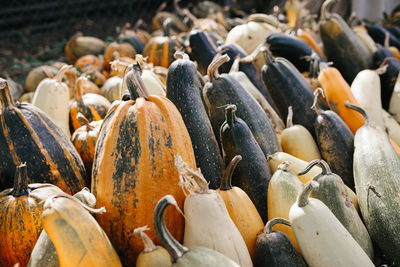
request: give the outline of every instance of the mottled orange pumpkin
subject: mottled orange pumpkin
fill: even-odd
[[[22,164],[16,170],[14,181],[14,187],[0,192],[0,266],[14,266],[14,264],[19,263],[21,267],[26,266],[29,260],[31,252],[43,228],[42,223],[43,201],[52,195],[63,193],[57,186],[49,184],[28,184],[27,171],[26,165]]]
[[[116,59],[116,55],[118,57],[123,57],[134,58],[136,54],[136,51],[132,45],[128,43],[122,43],[112,42],[112,43],[108,45],[105,51],[104,56],[104,68],[107,70],[111,69],[110,68],[110,62]]]
[[[137,256],[143,249],[143,243],[138,239],[134,237],[134,229],[147,224],[150,228],[149,236],[157,245],[159,242],[153,229],[153,214],[157,201],[167,194],[173,194],[178,204],[182,208],[185,196],[179,185],[179,175],[174,165],[174,158],[178,153],[191,167],[195,167],[195,159],[190,137],[179,112],[173,103],[165,97],[153,95],[149,96],[142,82],[138,65],[134,65],[133,69],[126,75],[127,85],[133,100],[122,101],[118,104],[113,105],[103,122],[96,148],[92,174],[92,192],[96,197],[98,207],[105,206],[107,212],[96,216],[97,220],[109,237],[121,260],[127,266],[134,266]],[[177,240],[182,241],[183,237],[184,223],[183,217],[178,214],[176,210],[171,209],[167,211],[169,215],[165,216],[168,228]]]
[[[94,68],[100,71],[102,70],[102,61],[98,56],[92,55],[86,55],[81,57],[75,62],[75,66],[80,68],[83,71]]]
[[[106,46],[105,42],[98,38],[89,36],[83,36],[81,32],[78,33],[71,37],[65,47],[66,56],[71,63],[74,64],[78,58],[82,57],[82,56],[90,54],[95,55],[103,54],[104,50],[105,50]]]
[[[156,66],[160,66],[168,68],[170,64],[174,61],[174,56],[173,56],[175,52],[183,47],[182,45],[176,37],[158,36],[153,38],[145,45],[143,52],[143,56],[148,57],[148,62],[152,63]]]

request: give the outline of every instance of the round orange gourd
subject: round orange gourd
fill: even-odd
[[[75,66],[80,68],[83,71],[89,68],[93,68],[98,70],[101,71],[102,69],[102,62],[98,56],[92,55],[85,55],[81,57],[75,62]]]
[[[127,43],[122,43],[112,42],[112,43],[108,45],[105,51],[104,56],[104,68],[107,70],[111,69],[110,68],[110,62],[112,62],[115,58],[116,60],[116,55],[118,55],[118,57],[122,57],[135,58],[136,52],[134,48],[131,44]]]
[[[29,260],[30,255],[43,228],[41,218],[43,210],[43,201],[55,193],[63,193],[57,186],[49,184],[41,184],[37,183],[28,185],[27,166],[23,164],[17,167],[14,180],[14,187],[0,192],[0,260],[1,266],[13,266],[18,263],[22,266],[26,266]]]
[[[65,47],[66,56],[73,65],[76,61],[76,60],[85,55],[91,54],[96,55],[103,54],[104,50],[105,50],[106,46],[105,42],[98,38],[89,36],[83,36],[81,32],[78,33],[71,37]]]
[[[179,176],[174,164],[174,157],[179,154],[191,167],[195,167],[195,159],[190,137],[179,112],[173,103],[165,97],[147,94],[140,77],[140,66],[136,65],[126,76],[127,85],[133,100],[122,101],[113,105],[104,120],[96,146],[92,175],[92,191],[96,198],[99,206],[105,206],[107,212],[96,216],[97,220],[108,236],[126,266],[133,266],[139,253],[143,250],[143,243],[133,236],[133,230],[138,227],[146,225],[153,229],[153,212],[158,200],[166,194],[172,194],[176,198],[178,205],[182,208],[185,196],[179,185]],[[173,236],[178,240],[183,241],[184,219],[174,210],[169,210],[166,222]],[[150,230],[148,235],[155,243],[159,244],[154,231]]]

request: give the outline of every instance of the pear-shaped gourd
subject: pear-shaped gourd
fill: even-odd
[[[44,111],[53,122],[62,129],[65,134],[69,137],[71,137],[68,124],[69,104],[70,95],[68,86],[61,81],[65,73],[71,66],[65,64],[54,78],[47,78],[41,81],[37,87],[32,100],[32,104],[37,107]]]

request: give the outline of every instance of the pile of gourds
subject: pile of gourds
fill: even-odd
[[[175,4],[174,12],[159,11],[152,20],[153,30],[152,36],[138,25],[131,29],[127,24],[115,42],[108,44],[97,38],[76,34],[64,48],[70,65],[63,63],[33,69],[26,79],[26,93],[21,97],[16,86],[0,78],[0,190],[0,240],[0,266],[43,266],[274,266],[400,266],[400,60],[400,29],[394,25],[378,26],[352,21],[353,28],[338,15],[329,11],[336,0],[327,0],[323,5],[319,22],[295,0],[286,3],[286,16],[277,12],[273,15],[255,14],[241,18],[228,15],[243,14],[233,7],[224,9],[212,2],[202,2],[190,11]]]

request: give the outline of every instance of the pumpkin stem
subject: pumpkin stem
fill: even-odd
[[[168,18],[164,20],[162,26],[164,34],[164,36],[170,36],[170,32],[172,23],[172,20],[169,16]]]
[[[67,198],[73,201],[82,207],[89,212],[95,214],[102,214],[106,212],[105,206],[98,209],[95,209],[90,207],[86,204],[82,202],[77,198],[66,193],[62,192],[61,192],[53,195],[46,200],[43,207],[44,209],[48,209],[52,208],[52,205],[54,205],[54,199],[61,197]]]
[[[266,45],[267,45],[265,41],[262,41],[251,54],[245,57],[240,59],[240,62],[247,63],[252,63],[257,57],[260,53],[264,51]]]
[[[240,54],[239,56],[238,54],[235,58],[235,60],[234,60],[231,68],[229,72],[230,73],[239,72]]]
[[[179,59],[190,60],[189,56],[181,50],[177,50],[174,54],[174,58],[177,59]]]
[[[74,97],[75,101],[79,102],[83,102],[83,85],[87,80],[87,78],[83,75],[82,75],[76,80],[75,87],[75,93]]]
[[[305,207],[309,202],[309,197],[312,191],[313,191],[319,187],[319,184],[316,182],[312,180],[305,184],[305,185],[303,189],[300,193],[297,199],[298,207]]]
[[[288,114],[286,124],[286,128],[294,127],[293,126],[293,110],[292,106],[289,106],[288,109]]]
[[[321,16],[320,20],[322,21],[328,19],[330,19],[332,15],[330,9],[332,8],[333,4],[334,4],[339,0],[327,0],[322,4],[321,11]]]
[[[311,107],[311,109],[312,109],[319,115],[320,115],[322,111],[321,110],[319,107],[318,102],[319,95],[321,95],[321,93],[324,97],[324,93],[322,88],[318,88],[312,93],[314,94],[314,98],[313,103]]]
[[[298,175],[303,175],[309,172],[315,165],[319,165],[320,166],[322,170],[321,174],[324,175],[328,175],[332,174],[332,172],[329,166],[326,161],[318,159],[315,159],[308,164],[305,169],[299,172]]]
[[[202,174],[199,170],[194,170],[184,161],[180,155],[175,156],[175,166],[178,171],[180,179],[179,184],[183,190],[186,195],[185,189],[191,193],[196,193],[205,194],[209,192],[208,182],[207,182]]]
[[[7,80],[0,78],[0,100],[1,106],[3,111],[8,108],[15,106],[15,103],[12,97],[9,86]]]
[[[347,101],[345,101],[345,106],[358,112],[363,116],[365,121],[365,125],[370,125],[370,119],[368,115],[365,111],[365,110],[360,107],[357,106],[352,104]]]
[[[290,170],[290,162],[288,161],[284,161],[280,163],[277,168],[279,169],[277,170],[283,170],[281,171],[289,172]]]
[[[233,104],[229,104],[225,109],[225,118],[228,124],[228,125],[232,125],[233,123],[237,121],[236,113],[235,113],[237,109],[237,106]]]
[[[165,210],[168,206],[172,204],[176,207],[178,206],[175,199],[172,195],[167,195],[162,198],[158,202],[154,212],[154,217],[153,221],[156,234],[162,244],[167,250],[171,256],[174,263],[177,259],[182,257],[185,253],[189,251],[189,249],[182,245],[171,235],[166,226],[164,220],[164,214]]]
[[[54,80],[56,80],[56,82],[61,83],[64,76],[67,70],[71,69],[72,67],[73,69],[72,65],[64,65],[59,71],[55,77],[54,76]]]
[[[143,243],[144,243],[144,248],[143,252],[148,253],[153,251],[157,249],[157,248],[153,242],[145,232],[145,231],[150,230],[147,225],[145,226],[134,229],[134,235],[137,237],[141,238]]]
[[[211,82],[219,76],[218,68],[230,60],[229,56],[225,54],[226,55],[217,54],[212,61],[208,67],[207,72],[208,78],[210,82]]]
[[[138,98],[138,97],[142,97],[146,99],[146,101],[149,96],[149,94],[145,86],[141,77],[142,69],[140,65],[138,64],[134,64],[132,68],[125,77],[126,79],[126,83],[129,91],[131,95],[131,99],[134,100]]]
[[[276,217],[268,221],[264,228],[263,233],[268,234],[270,234],[272,232],[272,228],[274,225],[279,223],[284,224],[288,226],[292,226],[291,225],[290,221],[289,221],[285,219],[280,217]]]
[[[28,185],[27,168],[26,163],[23,163],[16,167],[16,170],[14,178],[14,186],[10,194],[15,197],[19,197],[21,196],[28,195],[29,193],[28,189]]]
[[[73,195],[73,197],[77,199],[81,202],[85,204],[91,208],[94,208],[96,205],[96,199],[94,195],[90,193],[90,190],[86,187],[85,186],[82,190]]]
[[[277,28],[282,29],[280,28],[284,26],[280,24],[276,17],[269,15],[257,13],[258,14],[253,14],[249,16],[248,17],[245,22],[245,23],[252,22],[261,22],[269,24],[276,27]]]
[[[80,112],[79,111],[76,117],[81,124],[81,125],[85,125],[88,132],[91,130],[95,129],[94,128],[90,123],[86,117]]]
[[[242,156],[240,155],[236,155],[231,161],[225,170],[222,177],[220,187],[219,189],[223,191],[226,191],[232,189],[232,176],[238,164],[242,159]]]

